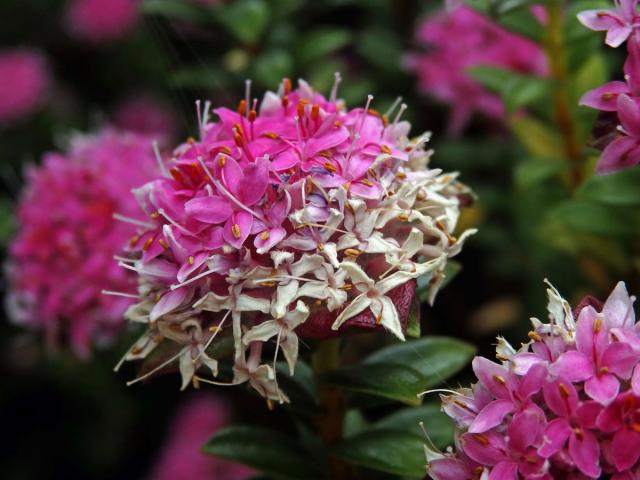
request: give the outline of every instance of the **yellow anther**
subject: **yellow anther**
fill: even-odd
[[[239,239],[241,236],[241,230],[239,225],[238,224],[234,224],[231,228],[231,231],[233,235],[236,239]]]

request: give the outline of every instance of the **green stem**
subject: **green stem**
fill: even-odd
[[[317,420],[318,429],[324,445],[330,449],[342,440],[344,419],[346,408],[344,396],[338,389],[317,382],[319,397],[319,412]],[[312,365],[316,378],[320,375],[334,370],[340,366],[340,338],[326,340],[320,343],[312,358]],[[335,480],[346,480],[352,478],[350,466],[337,458],[331,456],[330,465],[330,479]]]
[[[583,161],[574,122],[571,113],[570,103],[571,99],[567,61],[567,54],[564,41],[563,28],[563,4],[562,0],[557,0],[546,7],[548,17],[544,44],[545,50],[549,65],[551,79],[556,85],[553,95],[554,119],[562,138],[564,154],[571,164],[570,185],[575,190],[583,181],[582,165]]]

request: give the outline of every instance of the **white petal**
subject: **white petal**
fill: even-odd
[[[361,291],[365,291],[368,290],[374,286],[374,280],[369,277],[359,265],[354,262],[349,261],[345,261],[340,264],[340,268],[347,272],[352,282],[357,289]]]
[[[400,339],[404,341],[405,339],[400,322],[397,311],[392,301],[387,296],[381,296],[374,299],[371,302],[370,308],[377,322],[385,327],[390,332]]]
[[[304,276],[307,272],[312,272],[320,268],[325,262],[324,258],[319,255],[316,254],[312,255],[304,255],[300,260],[296,262],[291,265],[291,272],[293,276]]]
[[[368,308],[371,303],[371,299],[365,294],[361,294],[354,299],[340,314],[336,319],[332,325],[332,330],[338,330],[341,325],[348,320],[353,317],[357,315]]]
[[[335,243],[327,243],[323,245],[322,252],[325,256],[335,268],[338,268],[339,264],[337,256],[337,249]]]
[[[248,345],[254,341],[260,341],[264,342],[277,335],[282,328],[281,324],[274,320],[268,320],[253,327],[243,335],[242,341],[244,345]]]
[[[298,336],[293,332],[289,332],[284,336],[284,340],[281,342],[280,347],[283,352],[289,368],[290,374],[293,375],[294,373],[296,361],[297,361],[299,345]]]
[[[290,252],[284,251],[273,251],[273,249],[270,253],[271,258],[274,264],[274,267],[277,268],[282,264],[286,262],[289,263],[294,258],[294,254]]]
[[[368,253],[380,253],[401,252],[400,247],[396,244],[384,238],[380,232],[375,232],[367,238],[366,245],[363,250]]]
[[[223,310],[228,310],[230,306],[229,296],[223,296],[217,295],[212,292],[208,292],[206,295],[193,304],[193,308],[203,310],[215,312],[219,312]]]
[[[299,286],[299,282],[296,280],[291,280],[287,283],[278,285],[276,293],[276,298],[271,307],[271,313],[273,317],[278,318],[284,317],[290,304],[296,298]]]
[[[409,272],[402,270],[396,272],[393,274],[376,283],[375,288],[380,294],[384,294],[396,287],[403,284],[420,275],[413,272]]]
[[[294,310],[288,312],[285,316],[285,320],[287,325],[290,330],[293,330],[307,319],[309,315],[309,310],[305,303],[299,300],[298,299],[296,306]]]
[[[188,386],[192,379],[195,373],[195,366],[192,360],[191,351],[188,347],[179,357],[179,368],[182,380],[181,389],[182,391]]]
[[[253,297],[245,294],[241,294],[237,296],[236,302],[236,311],[245,311],[252,312],[259,311],[263,313],[268,313],[270,308],[270,300],[262,298]]]

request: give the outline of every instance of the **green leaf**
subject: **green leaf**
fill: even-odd
[[[6,242],[13,233],[14,227],[14,223],[12,213],[12,208],[13,206],[9,200],[5,199],[0,199],[0,242]]]
[[[411,405],[419,405],[422,401],[417,395],[424,390],[427,380],[416,369],[397,363],[376,363],[374,367],[367,365],[359,365],[342,368],[324,375],[320,380],[344,390],[382,397]]]
[[[565,161],[561,160],[555,161],[547,159],[530,159],[519,164],[516,168],[514,173],[515,181],[517,187],[524,190],[532,187],[549,179],[566,170],[568,166]]]
[[[565,202],[554,209],[549,214],[549,220],[559,224],[577,232],[608,236],[632,236],[637,233],[637,226],[640,219],[637,211],[629,209],[604,205],[585,200],[576,199]]]
[[[430,336],[416,340],[412,340],[401,343],[397,343],[377,351],[366,358],[362,363],[372,369],[374,365],[393,363],[410,366],[424,376],[426,383],[426,388],[441,384],[468,364],[475,353],[475,347],[458,339],[440,336]]]
[[[539,157],[554,158],[563,158],[564,154],[560,137],[556,132],[537,120],[526,116],[512,116],[509,119],[508,123],[514,134],[531,155]]]
[[[144,0],[140,7],[141,11],[146,14],[165,16],[172,19],[179,20],[191,23],[203,23],[212,19],[212,15],[204,8],[194,3],[175,0]]]
[[[423,477],[425,473],[425,459],[423,451],[423,440],[412,433],[394,430],[376,430],[374,434],[366,432],[350,438],[338,445],[332,453],[348,462],[374,470],[385,472],[396,475],[412,477]]]
[[[322,478],[322,469],[314,463],[314,459],[300,448],[295,440],[281,432],[260,427],[244,426],[231,426],[223,429],[216,433],[203,447],[203,452],[207,454],[220,457],[249,466],[270,475],[283,479]]]
[[[241,42],[249,44],[254,44],[258,42],[269,23],[269,19],[270,13],[268,5],[263,1],[259,0],[238,0],[230,4],[216,9],[217,17],[220,22]]]
[[[631,169],[625,171],[603,176],[592,176],[581,186],[577,193],[581,197],[609,205],[624,206],[633,206],[640,205],[640,169]]]
[[[453,442],[454,427],[453,422],[446,414],[441,411],[441,406],[439,402],[433,402],[417,407],[413,407],[405,408],[385,417],[374,424],[370,429],[394,429],[412,433],[424,441],[424,435],[420,426],[421,421],[432,442],[439,448],[443,449],[452,444]]]
[[[282,78],[291,76],[293,72],[293,60],[289,52],[282,50],[274,50],[263,53],[256,61],[253,67],[253,78],[262,84],[271,86],[276,85],[280,82]]]
[[[338,28],[321,28],[312,31],[305,35],[299,40],[298,55],[301,62],[309,62],[320,59],[324,56],[344,47],[351,42],[352,36],[349,30]]]

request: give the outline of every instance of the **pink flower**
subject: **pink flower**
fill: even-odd
[[[103,343],[123,326],[122,314],[136,297],[135,276],[118,267],[112,256],[118,252],[114,245],[122,244],[135,233],[135,226],[113,219],[114,214],[132,218],[134,223],[141,221],[137,205],[129,191],[147,180],[157,172],[150,139],[107,129],[93,136],[75,136],[67,153],[47,153],[41,167],[30,167],[26,173],[27,184],[16,213],[19,229],[10,246],[9,275],[11,286],[10,302],[13,321],[44,332],[48,343],[52,347],[67,341],[78,355],[87,357],[92,342]],[[102,295],[102,290],[124,291],[126,296]]]
[[[277,92],[267,92],[262,102],[251,100],[249,88],[235,111],[225,108],[213,109],[218,121],[209,121],[209,108],[199,113],[200,140],[191,138],[176,148],[166,174],[134,192],[148,219],[148,228],[142,228],[128,250],[132,258],[122,265],[140,272],[141,302],[128,313],[129,319],[147,324],[148,330],[123,359],[136,360],[150,354],[163,337],[178,344],[177,353],[159,368],[176,361],[180,367],[183,389],[191,382],[222,382],[198,375],[199,368],[217,377],[217,360],[206,356],[209,345],[225,336],[233,340],[235,352],[232,384],[248,382],[270,401],[284,402],[288,397],[279,389],[272,359],[262,359],[262,343],[274,341],[293,372],[298,354],[299,335],[325,339],[353,328],[388,331],[402,340],[418,276],[433,275],[432,294],[436,293],[447,259],[459,252],[469,231],[456,238],[452,234],[466,188],[450,176],[428,167],[429,155],[423,148],[428,135],[409,140],[410,125],[397,115],[382,114],[372,109],[370,95],[364,108],[349,110],[336,98],[339,76],[328,100],[301,79],[296,90],[285,79]],[[152,273],[156,261],[173,265],[160,276]]]
[[[148,96],[142,95],[130,99],[120,104],[113,113],[113,121],[114,125],[123,130],[150,136],[157,137],[159,142],[167,142],[173,139],[177,130],[177,126],[175,120],[175,115],[170,106],[161,101]]]
[[[0,127],[16,122],[29,115],[42,105],[47,96],[50,82],[50,74],[44,57],[38,52],[24,48],[8,49],[0,51],[0,77],[2,81],[2,88],[0,88]]]
[[[472,389],[464,389],[442,396],[444,411],[453,418],[458,429],[456,436],[457,454],[444,454],[427,447],[430,475],[437,480],[447,480],[455,478],[519,479],[532,480],[607,478],[622,480],[635,478],[640,470],[640,402],[631,373],[640,361],[640,331],[633,312],[633,297],[629,297],[623,283],[619,283],[606,301],[596,310],[593,299],[583,302],[576,322],[570,307],[553,288],[549,289],[549,324],[533,319],[534,330],[529,333],[530,342],[517,351],[503,339],[498,340],[497,355],[502,365],[477,357],[472,365],[479,381]],[[454,477],[456,473],[473,472],[476,477],[470,475]]]
[[[464,6],[460,6],[448,12],[441,12],[425,20],[419,27],[416,40],[419,45],[426,48],[424,52],[410,54],[405,61],[408,69],[418,74],[418,89],[453,107],[450,123],[450,130],[454,133],[459,133],[468,121],[473,112],[477,112],[492,120],[504,120],[504,109],[501,100],[469,76],[466,70],[476,66],[494,66],[521,73],[544,76],[547,70],[546,62],[542,49],[534,43],[522,37],[507,31],[471,8]]]
[[[607,10],[597,9],[584,11],[578,14],[578,18],[582,24],[591,29],[597,31],[607,31],[606,42],[611,47],[617,47],[626,41],[636,27],[639,18],[637,10],[638,0],[614,0],[616,7],[614,10]]]
[[[152,470],[149,480],[171,480],[182,478],[193,480],[242,480],[250,477],[255,473],[249,468],[214,457],[203,454],[200,449],[212,435],[227,424],[229,413],[227,406],[218,398],[208,395],[199,395],[188,400],[178,411],[173,420],[158,461]]]
[[[68,33],[81,40],[87,40],[96,44],[114,41],[123,37],[133,29],[138,21],[138,0],[70,0],[65,16],[65,23]]]

